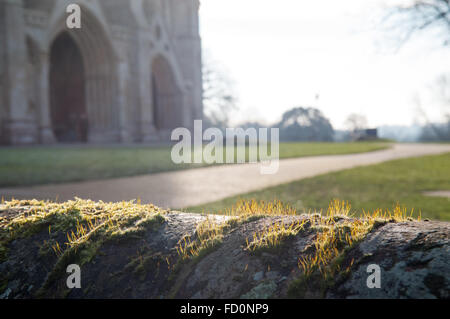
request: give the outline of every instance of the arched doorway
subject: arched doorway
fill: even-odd
[[[183,120],[182,95],[176,83],[175,76],[169,63],[163,56],[158,56],[153,60],[152,67],[152,96],[154,124],[157,130],[164,131],[170,130],[183,125]]]
[[[53,41],[50,51],[50,103],[52,127],[56,138],[58,142],[87,142],[88,134],[88,117],[86,105],[85,90],[85,73],[83,57],[79,48],[71,36],[67,33],[63,32]]]

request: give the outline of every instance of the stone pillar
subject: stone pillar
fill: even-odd
[[[49,56],[48,52],[42,52],[40,57],[39,80],[39,142],[43,144],[51,144],[56,142],[52,127],[51,119],[50,106],[49,96],[50,92],[49,83]]]
[[[140,116],[140,138],[142,142],[151,142],[157,140],[158,138],[155,126],[153,112],[153,99],[152,84],[151,55],[149,54],[152,48],[152,44],[147,42],[147,30],[139,30],[139,48],[138,52],[139,64],[141,66],[138,71],[140,80],[139,83]]]
[[[12,144],[27,144],[35,142],[34,130],[30,127],[30,123],[26,116],[27,106],[26,73],[27,53],[26,48],[25,31],[24,12],[22,0],[0,0],[0,21],[3,25],[1,29],[3,33],[2,37],[4,43],[0,43],[0,52],[4,59],[4,69],[2,74],[4,86],[4,101],[6,105],[6,111],[7,115],[4,117],[3,134],[7,143]]]
[[[129,143],[133,142],[134,138],[132,134],[130,118],[130,108],[129,89],[131,74],[130,63],[128,54],[131,38],[130,30],[121,26],[113,25],[112,27],[112,44],[115,49],[116,55],[113,62],[114,66],[114,71],[113,75],[116,79],[115,91],[110,93],[114,96],[116,108],[118,115],[119,141],[123,143]]]
[[[199,33],[199,0],[190,0],[179,4],[175,7],[177,20],[176,29],[176,39],[175,44],[177,56],[185,82],[185,87],[182,88],[186,96],[185,100],[186,104],[185,107],[189,108],[190,112],[185,116],[191,117],[183,120],[193,122],[194,119],[203,119],[202,88],[202,72],[201,49],[201,41]]]
[[[129,67],[127,61],[122,60],[118,62],[118,70],[117,74],[118,78],[118,89],[116,93],[117,99],[118,101],[119,119],[120,141],[124,143],[132,142],[132,137],[129,131],[129,118],[127,112],[128,81]]]
[[[188,128],[189,130],[193,130],[194,120],[203,119],[201,118],[197,118],[195,115],[195,111],[192,107],[191,109],[192,104],[190,100],[190,93],[195,89],[189,84],[184,88],[182,88],[178,94],[177,99],[177,103],[180,103],[183,107],[182,106],[181,123],[182,121],[184,127]]]
[[[191,43],[193,47],[192,62],[195,66],[192,77],[193,85],[193,100],[194,106],[193,115],[194,119],[203,119],[203,88],[202,65],[202,47],[201,40],[199,32],[199,20],[200,0],[193,0],[192,11],[193,23]]]

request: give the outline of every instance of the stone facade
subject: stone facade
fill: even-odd
[[[201,49],[198,18],[199,0],[28,0],[0,0],[0,140],[2,144],[43,144],[59,142],[121,143],[138,142],[167,141],[173,128],[181,126],[191,128],[195,119],[201,119],[203,114],[202,102]],[[81,29],[68,29],[66,8],[71,2],[81,6]]]

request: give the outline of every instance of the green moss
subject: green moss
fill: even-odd
[[[251,243],[248,247],[247,249],[249,249],[251,253],[256,255],[260,255],[264,253],[277,254],[281,252],[288,244],[288,243],[296,237],[298,233],[279,233],[281,234],[277,234],[279,239],[277,243],[273,244],[269,243],[260,244],[256,243]]]
[[[334,236],[333,241],[322,246],[323,251],[331,248],[339,252],[330,260],[329,260],[319,268],[317,264],[312,267],[308,273],[305,272],[291,282],[288,287],[288,297],[301,299],[306,298],[324,298],[328,290],[337,284],[346,280],[350,274],[355,261],[353,260],[350,261],[348,255],[363,239],[369,233],[373,230],[373,226],[369,228],[363,237],[353,241],[349,245],[346,239],[346,235],[351,235],[352,229],[348,224],[338,224],[334,226]],[[316,230],[324,231],[320,227],[316,227]],[[317,248],[312,247],[314,251]]]
[[[221,223],[218,223],[209,219],[206,220],[198,226],[194,236],[185,236],[180,240],[177,248],[180,257],[172,269],[172,271],[168,278],[168,282],[173,284],[168,294],[169,298],[175,298],[179,290],[191,271],[195,266],[199,262],[208,255],[218,249],[223,242],[223,238],[234,229],[244,224],[259,220],[267,216],[260,214],[259,215],[239,216],[235,216]]]
[[[137,218],[133,218],[133,220],[127,222],[122,226],[107,232],[106,236],[106,240],[109,240],[117,242],[122,242],[127,239],[140,239],[143,235],[149,231],[155,231],[166,221],[163,215],[159,213],[153,215],[147,216],[141,219]]]
[[[9,250],[8,246],[7,246],[9,242],[5,241],[0,241],[0,263],[2,263],[6,261],[8,257]]]
[[[304,276],[303,274],[298,277],[292,281],[290,283],[288,287],[287,294],[288,298],[299,299],[304,299],[306,294],[308,290],[308,281],[305,275]]]
[[[216,237],[214,238],[208,239],[201,248],[198,253],[198,255],[194,256],[192,260],[196,263],[197,263],[201,260],[206,256],[219,248],[219,247],[222,243],[223,237]]]
[[[150,250],[144,251],[139,252],[137,256],[131,259],[131,261],[124,267],[124,271],[127,272],[131,271],[133,273],[138,276],[141,280],[145,280],[145,279],[150,272],[156,277],[159,275],[161,265],[166,264],[166,256],[159,252],[155,253]]]
[[[103,242],[101,241],[93,241],[95,242],[86,243],[88,244],[84,245],[83,249],[78,250],[77,248],[76,251],[78,254],[77,258],[77,263],[81,266],[92,261],[95,257],[97,254],[100,247],[102,246]]]
[[[184,236],[179,242],[177,247],[179,258],[172,269],[172,271],[168,278],[168,282],[171,283],[171,287],[168,293],[168,298],[175,298],[186,279],[197,263],[199,263],[203,258],[219,248],[223,241],[224,236],[236,227],[240,225],[243,220],[236,218],[232,218],[220,224],[208,219],[198,225],[194,236]]]
[[[266,227],[262,230],[255,233],[251,241],[247,240],[247,245],[246,249],[252,253],[260,254],[264,252],[275,253],[279,253],[286,245],[289,242],[297,236],[301,231],[305,229],[306,220],[302,221],[298,220],[289,223],[285,223],[284,221],[275,222],[272,226]]]
[[[53,247],[56,245],[57,241],[53,239],[48,239],[50,240],[45,240],[39,248],[39,253],[38,253],[40,257],[47,257],[55,254],[54,253]]]
[[[323,298],[326,292],[328,284],[319,274],[309,275],[302,274],[294,280],[289,284],[287,294],[288,298],[300,299],[317,298]]]
[[[33,201],[18,201],[6,202],[6,207],[18,207],[25,208],[25,212],[19,213],[15,218],[5,223],[4,221],[0,226],[0,262],[7,260],[9,250],[8,246],[13,240],[28,238],[34,235],[47,230],[50,232],[67,231],[75,227],[83,218],[79,210],[72,204],[68,205],[60,204],[55,205],[48,202],[32,200]]]
[[[261,214],[262,215],[252,215],[244,217],[234,218],[232,218],[226,221],[223,227],[225,231],[229,231],[242,225],[257,221],[267,217],[269,216],[265,215]]]
[[[47,257],[52,253],[57,255],[56,262],[45,283],[38,292],[38,296],[61,296],[65,293],[62,288],[54,293],[49,293],[48,289],[54,285],[64,274],[68,264],[77,264],[81,266],[92,261],[97,255],[102,245],[108,241],[120,242],[135,238],[139,238],[149,231],[154,231],[164,223],[164,211],[152,205],[142,205],[131,202],[108,203],[77,199],[63,203],[58,203],[38,201],[12,201],[3,203],[6,209],[15,209],[20,213],[8,220],[0,219],[0,256],[4,261],[7,257],[9,243],[13,240],[21,238],[27,238],[35,234],[47,232],[50,239],[43,241],[39,248],[39,256]]]
[[[63,206],[46,212],[45,207],[37,209],[35,207],[31,208],[29,212],[19,216],[7,225],[7,229],[11,231],[15,239],[18,238],[26,238],[49,228],[49,232],[54,231],[67,231],[72,228],[76,227],[77,223],[83,220],[80,210],[73,206],[71,207],[65,207]]]
[[[323,272],[319,272],[318,266],[314,268],[311,274],[307,274],[303,273],[289,284],[287,294],[289,298],[301,299],[308,298],[325,298],[327,291],[337,284],[346,280],[351,273],[352,263],[346,268],[343,267],[344,261],[348,262],[347,257],[349,252],[353,249],[355,245],[346,247],[337,257],[335,257]],[[322,275],[326,272],[327,276]]]

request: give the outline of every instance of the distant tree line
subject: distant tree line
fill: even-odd
[[[328,118],[326,118],[320,110],[312,107],[296,107],[285,112],[280,121],[270,126],[269,128],[279,128],[280,136],[280,140],[285,142],[302,141],[322,142],[333,141],[335,132]],[[239,126],[245,129],[250,128],[263,128],[269,126],[254,122],[246,122]]]
[[[310,107],[296,107],[284,113],[280,122],[273,126],[280,128],[280,139],[283,141],[314,141],[318,142],[333,141],[334,137],[334,130],[329,120],[323,114],[320,110]]]

